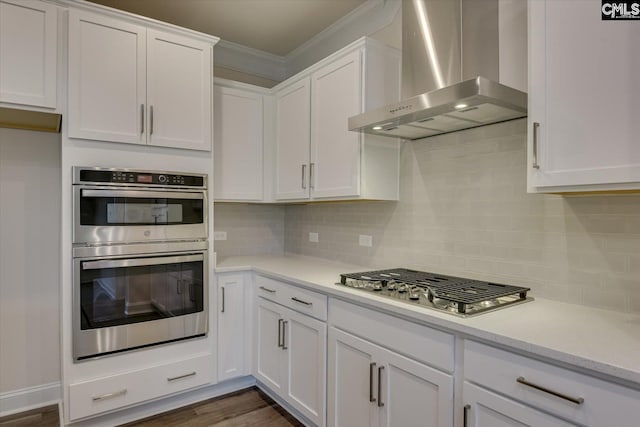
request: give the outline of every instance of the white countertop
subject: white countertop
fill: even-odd
[[[341,273],[372,270],[371,268],[337,263],[317,258],[290,255],[286,256],[250,256],[218,258],[216,269],[217,273],[250,270],[314,289],[327,294],[363,304],[401,316],[501,345],[627,381],[640,384],[640,316],[570,304],[534,297],[534,301],[468,318],[462,318],[420,307],[416,307],[373,294],[335,285]]]

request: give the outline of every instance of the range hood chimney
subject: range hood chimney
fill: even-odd
[[[413,140],[524,117],[527,115],[527,93],[498,83],[499,67],[498,0],[402,0],[402,101],[349,118],[349,129],[377,135]]]

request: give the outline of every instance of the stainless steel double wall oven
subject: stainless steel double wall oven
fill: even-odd
[[[183,173],[82,167],[73,167],[73,353],[75,361],[205,335],[208,331],[208,232],[207,176]]]

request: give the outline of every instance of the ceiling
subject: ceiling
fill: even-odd
[[[94,3],[100,4],[220,37],[223,40],[246,46],[283,57],[350,12],[370,0],[88,0]]]

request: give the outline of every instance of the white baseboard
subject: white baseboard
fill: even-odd
[[[175,409],[209,399],[253,386],[257,383],[253,376],[248,376],[223,382],[212,386],[208,386],[144,404],[105,415],[84,420],[69,424],[74,427],[110,427],[123,424]]]
[[[59,403],[61,399],[61,384],[58,382],[50,383],[9,392],[0,393],[0,417],[9,415]]]

